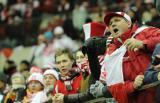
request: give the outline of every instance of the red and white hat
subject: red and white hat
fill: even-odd
[[[86,40],[91,37],[98,36],[96,37],[101,37],[105,35],[105,33],[108,29],[109,28],[104,25],[105,24],[100,23],[93,22],[89,23],[83,25],[83,29],[85,36],[85,40]]]
[[[58,81],[59,77],[58,78],[59,74],[56,70],[50,69],[46,70],[43,74],[43,76],[50,74],[51,75],[53,75]]]
[[[30,69],[30,73],[32,74],[33,73],[41,73],[42,74],[43,73],[42,69],[36,66],[32,66]]]
[[[30,75],[27,81],[28,84],[30,81],[35,81],[33,80],[38,81],[40,82],[40,83],[44,85],[43,76],[41,73],[34,73]]]
[[[110,12],[106,14],[104,18],[104,21],[107,26],[109,25],[109,22],[112,17],[116,16],[120,16],[125,18],[128,22],[132,23],[130,16],[128,15],[124,12]]]

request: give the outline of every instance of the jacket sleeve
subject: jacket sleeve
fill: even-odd
[[[144,77],[145,75],[144,81],[147,85],[147,83],[151,83],[157,81],[158,81],[157,75],[158,77],[158,71],[154,69],[154,67],[150,64],[145,72]],[[157,44],[152,55],[152,57],[153,57],[158,54],[160,54],[160,43],[158,44]]]
[[[127,81],[124,83],[120,83],[113,85],[109,86],[108,89],[111,94],[116,100],[117,101],[119,102],[117,103],[129,103],[128,96],[127,98],[128,94],[129,94],[133,92],[134,91],[133,82],[129,82]]]
[[[154,69],[150,64],[147,70],[146,69],[144,76],[145,76],[144,81],[145,84],[151,83],[157,81],[158,81],[157,75],[158,77],[158,71]]]
[[[152,27],[150,28],[145,31],[146,35],[145,34],[146,38],[147,39],[143,40],[144,43],[147,47],[147,49],[153,51],[155,47],[155,45],[159,43],[160,41],[160,29]]]

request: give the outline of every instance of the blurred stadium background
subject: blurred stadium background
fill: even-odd
[[[53,33],[55,27],[60,26],[63,28],[65,34],[75,41],[81,45],[84,41],[84,35],[82,29],[82,24],[93,21],[94,22],[103,22],[103,18],[105,13],[111,11],[125,11],[132,17],[132,21],[136,21],[140,24],[146,24],[151,26],[160,27],[160,20],[157,11],[155,7],[154,0],[0,0],[0,70],[2,70],[5,62],[8,59],[15,61],[16,64],[19,64],[23,59],[30,61],[33,59],[34,46],[38,45],[38,36],[41,34],[47,35],[48,32],[50,32],[54,39],[54,31]],[[42,61],[38,61],[36,65],[40,65]]]

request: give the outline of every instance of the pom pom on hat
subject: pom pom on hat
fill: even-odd
[[[43,75],[44,76],[45,75],[49,75],[47,74],[53,75],[58,81],[59,77],[59,73],[55,70],[51,69],[49,69],[45,71]]]
[[[30,75],[27,82],[28,83],[32,81],[38,81],[43,85],[44,85],[43,76],[42,74],[38,73],[34,73]]]
[[[85,36],[85,40],[86,40],[91,37],[97,36],[98,37],[102,37],[106,34],[105,33],[108,29],[105,25],[101,23],[91,22],[92,23],[88,23],[83,25],[83,29]]]

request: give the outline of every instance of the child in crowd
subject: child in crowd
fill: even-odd
[[[49,69],[47,70],[43,73],[43,75],[45,88],[44,89],[48,97],[48,100],[52,100],[51,99],[50,97],[51,97],[55,82],[58,80],[59,80],[59,74],[56,70],[52,69]]]
[[[47,97],[45,92],[44,91],[44,83],[42,74],[38,73],[34,73],[30,75],[27,82],[27,94],[24,98],[23,103],[42,103],[46,101],[47,101]]]

